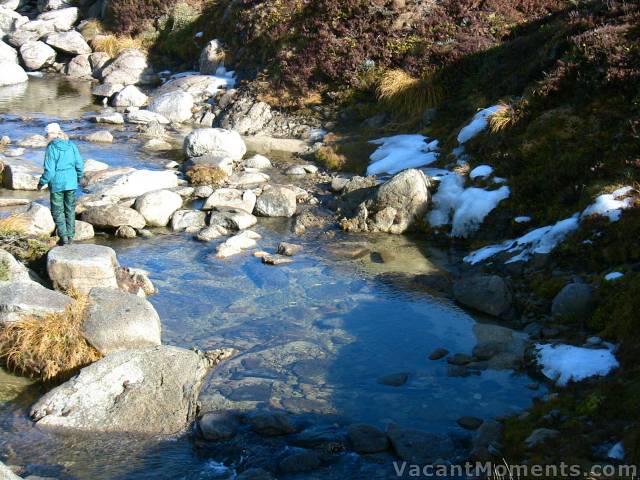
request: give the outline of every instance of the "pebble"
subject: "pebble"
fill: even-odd
[[[443,348],[438,348],[435,350],[430,354],[429,353],[428,359],[433,361],[441,359],[445,357],[450,353],[447,349]]]

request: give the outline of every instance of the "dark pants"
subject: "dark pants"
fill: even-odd
[[[76,194],[76,190],[68,190],[60,192],[50,192],[51,212],[57,228],[57,234],[60,238],[67,237],[72,240],[75,235],[75,218]]]

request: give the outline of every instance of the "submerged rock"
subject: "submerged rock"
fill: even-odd
[[[511,314],[513,307],[513,296],[511,291],[505,280],[501,277],[496,275],[471,275],[473,276],[464,277],[456,281],[453,286],[453,293],[456,300],[463,305],[492,316],[504,318]]]
[[[116,352],[83,369],[74,378],[44,395],[32,408],[30,414],[38,426],[97,432],[123,432],[156,435],[171,435],[181,432],[192,422],[196,415],[198,394],[203,380],[209,370],[232,355],[232,349],[221,349],[205,354],[170,346],[157,346],[143,349]]]
[[[413,464],[422,465],[432,464],[439,459],[447,459],[451,457],[454,451],[454,446],[450,436],[400,427],[393,425],[388,428],[387,434],[396,453],[401,459]]]
[[[212,412],[204,414],[198,421],[199,433],[205,440],[216,441],[226,440],[234,437],[237,433],[239,427],[239,423],[236,417],[230,412]]]
[[[376,453],[388,450],[390,445],[387,435],[376,427],[366,424],[353,424],[348,427],[347,432],[348,437],[355,452],[363,454]]]
[[[117,288],[116,269],[118,265],[115,251],[109,247],[86,244],[75,244],[56,248],[49,251],[47,258],[47,272],[55,288],[64,291],[73,289],[80,293],[88,294],[95,287]]]
[[[218,246],[216,256],[218,258],[227,258],[240,253],[245,250],[253,248],[257,245],[257,240],[262,237],[258,234],[250,230],[246,230],[241,233],[230,238]]]

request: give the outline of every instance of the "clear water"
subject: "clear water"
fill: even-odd
[[[285,409],[316,426],[364,421],[383,427],[390,422],[409,427],[464,435],[455,422],[463,414],[486,418],[517,411],[529,405],[534,393],[525,387],[532,381],[526,375],[507,370],[488,370],[466,377],[450,376],[445,361],[430,362],[426,355],[439,346],[454,352],[471,353],[483,324],[450,302],[405,282],[388,281],[387,273],[436,274],[448,266],[447,256],[416,238],[387,236],[292,237],[287,220],[262,220],[256,229],[263,237],[259,247],[271,252],[282,239],[304,244],[304,250],[290,266],[268,267],[249,254],[222,261],[214,258],[215,244],[201,244],[185,234],[175,235],[159,229],[153,238],[127,241],[98,237],[96,241],[114,247],[122,264],[146,269],[161,292],[150,299],[162,318],[164,343],[203,349],[231,346],[241,351],[238,356],[209,375],[201,395],[203,410],[250,410],[259,405]],[[263,439],[245,432],[229,443],[203,445],[188,434],[172,439],[145,439],[114,436],[63,435],[35,429],[27,417],[28,407],[41,392],[41,387],[0,372],[0,459],[24,467],[29,473],[60,478],[95,479],[208,479],[233,477],[232,467],[243,464],[270,466],[286,447],[282,439]],[[71,84],[61,79],[31,79],[25,93],[18,97],[0,91],[0,134],[17,139],[41,131],[48,121],[60,121],[67,131],[80,135],[98,128],[86,118],[94,109],[87,84]],[[117,137],[113,146],[78,142],[83,155],[117,166],[159,168],[170,159],[170,155],[143,153],[132,128],[108,127]],[[316,472],[292,478],[393,478],[390,457],[379,466],[347,453],[335,463]],[[378,263],[375,255],[356,260],[337,257],[327,248],[341,241],[364,243],[373,252],[394,252],[394,261]],[[377,384],[378,376],[407,371],[410,375],[407,385],[397,388]],[[28,161],[41,162],[42,151],[34,150],[25,155]]]

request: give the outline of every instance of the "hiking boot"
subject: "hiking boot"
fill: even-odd
[[[70,238],[66,236],[65,236],[61,238],[62,245],[69,245],[71,242]]]

